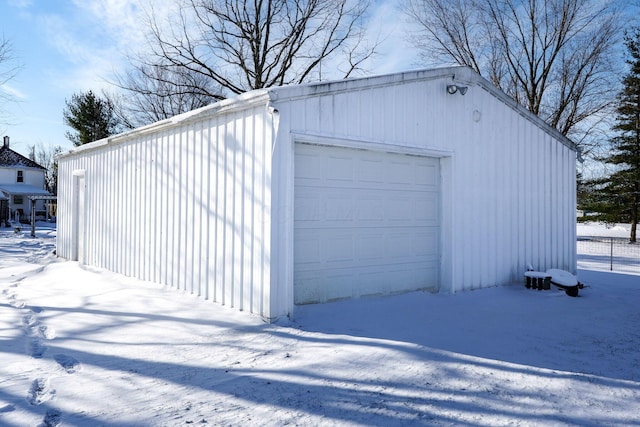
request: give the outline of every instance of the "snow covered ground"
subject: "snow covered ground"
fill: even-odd
[[[237,312],[177,291],[54,258],[54,231],[40,228],[36,238],[0,231],[0,426],[163,426],[208,425],[274,426],[289,425],[451,425],[640,426],[640,275],[579,270],[579,279],[588,285],[577,299],[568,297],[560,290],[535,291],[518,284],[450,295],[419,293],[300,307],[294,320],[268,325],[253,315]]]

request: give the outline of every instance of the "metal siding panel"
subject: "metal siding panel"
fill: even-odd
[[[138,277],[138,266],[140,262],[140,240],[139,240],[141,212],[142,207],[140,189],[140,174],[139,170],[140,162],[139,150],[140,144],[138,140],[133,140],[130,145],[130,149],[131,161],[129,167],[131,175],[130,208],[130,214],[129,219],[131,250],[129,260],[129,276]]]
[[[261,313],[265,311],[264,298],[266,291],[265,271],[264,267],[268,261],[265,257],[266,242],[265,240],[265,195],[267,187],[264,175],[267,169],[267,150],[268,133],[266,116],[263,114],[258,116],[260,120],[256,127],[256,138],[254,150],[253,195],[254,200],[253,203],[255,208],[254,219],[255,230],[254,245],[260,251],[253,258],[253,264],[251,268],[253,272],[253,305],[254,309]]]
[[[216,144],[217,150],[217,157],[216,170],[217,172],[216,211],[216,274],[214,300],[223,304],[225,303],[224,295],[225,271],[225,258],[226,254],[225,247],[225,227],[226,223],[225,219],[226,211],[226,183],[227,153],[225,141],[225,127],[220,118],[217,124]]]
[[[121,189],[118,195],[119,202],[118,206],[117,217],[119,223],[117,229],[117,243],[116,247],[120,247],[119,256],[119,264],[116,270],[116,272],[126,275],[128,251],[128,241],[123,241],[122,236],[123,232],[126,234],[128,224],[126,220],[126,216],[129,211],[128,202],[129,183],[126,163],[128,159],[127,147],[125,144],[120,152],[120,162],[117,167],[119,177],[117,179],[119,180]]]
[[[212,198],[215,193],[213,182],[215,170],[215,161],[213,157],[211,130],[211,120],[207,120],[203,125],[202,133],[203,155],[203,179],[206,180],[203,186],[203,196],[204,200],[203,209],[205,231],[201,239],[205,246],[203,254],[204,260],[204,266],[202,279],[204,282],[204,297],[208,300],[212,298],[211,287],[213,282],[212,277],[215,267],[215,262],[211,262],[215,240],[214,228],[215,224],[215,218],[212,218]]]
[[[182,217],[180,223],[181,233],[182,263],[181,270],[183,274],[181,279],[182,283],[182,288],[185,292],[194,293],[194,278],[193,274],[194,268],[194,260],[193,256],[195,243],[192,238],[194,229],[193,217],[195,209],[196,203],[194,187],[194,167],[195,157],[193,131],[191,127],[187,128],[182,128],[181,149],[182,156],[181,163],[183,182],[182,199],[180,204]]]
[[[94,206],[100,206],[102,209],[94,209],[95,221],[96,227],[100,227],[107,232],[99,233],[93,233],[96,241],[93,245],[90,245],[95,252],[95,258],[92,264],[104,269],[105,257],[103,251],[99,249],[105,247],[105,234],[109,233],[104,220],[104,211],[107,207],[104,185],[105,180],[104,177],[105,170],[104,169],[104,153],[101,152],[94,156],[94,164],[92,168],[95,175],[95,179],[94,190],[96,194],[96,201]]]
[[[206,241],[201,237],[206,236],[203,224],[206,213],[203,207],[206,205],[203,196],[203,188],[207,181],[203,169],[204,156],[203,145],[203,124],[197,122],[194,137],[194,145],[195,149],[194,160],[194,192],[197,202],[195,207],[193,220],[194,228],[192,235],[192,239],[194,243],[194,251],[193,255],[194,261],[194,278],[195,286],[194,293],[199,296],[204,296],[204,283],[202,272],[204,263],[206,264],[203,254],[203,247]]]
[[[93,249],[91,245],[96,245],[93,241],[93,233],[85,233],[84,236],[85,242],[83,254],[83,263],[90,264],[93,262]],[[95,191],[92,191],[91,185],[95,177],[90,172],[85,178],[86,189],[85,198],[85,206],[90,206],[95,203]],[[93,216],[93,210],[87,210],[84,224],[86,230],[92,230],[94,225]],[[93,158],[89,157],[85,161],[87,171],[93,171]]]
[[[176,260],[174,270],[174,286],[183,291],[187,291],[187,285],[185,280],[185,276],[188,270],[186,263],[187,246],[186,237],[186,217],[185,212],[189,207],[188,168],[186,161],[187,155],[186,150],[185,133],[183,128],[178,128],[175,133],[176,156],[176,164],[178,168],[177,178],[176,205],[176,223],[174,227],[176,231]]]
[[[520,134],[514,120],[514,125],[511,126],[512,139],[511,144],[512,149],[510,159],[511,171],[507,178],[511,184],[512,198],[513,202],[511,208],[510,218],[512,233],[512,239],[509,249],[512,257],[510,281],[516,280],[524,269],[527,262],[524,256],[524,242],[523,238],[524,230],[524,210],[523,208],[524,190],[522,175],[528,172],[528,165],[525,163],[523,153],[523,144],[520,138]]]
[[[360,138],[373,139],[372,129],[373,111],[373,104],[374,100],[371,91],[360,91],[357,98],[360,103],[358,111],[359,115],[357,118],[358,122],[355,124],[355,128],[359,130],[357,134]]]
[[[143,249],[145,254],[144,259],[144,265],[141,266],[142,278],[147,281],[152,281],[151,273],[154,262],[154,243],[152,237],[152,231],[156,222],[157,213],[153,208],[155,195],[155,191],[157,187],[152,177],[154,161],[153,145],[147,136],[143,141],[144,146],[143,150],[144,168],[144,178],[142,186],[144,192],[145,208],[145,212],[143,220]]]
[[[201,174],[200,163],[202,157],[202,153],[199,144],[199,133],[197,129],[198,123],[191,125],[189,143],[194,154],[190,155],[191,161],[190,173],[191,185],[191,191],[193,203],[190,218],[187,227],[190,251],[190,262],[189,262],[191,273],[188,279],[192,294],[199,296],[201,293],[199,271],[201,262],[199,249],[201,244],[199,237],[201,236],[201,224],[200,219],[201,215],[200,208],[202,203],[200,187]]]
[[[243,279],[241,283],[248,288],[243,291],[241,306],[245,309],[252,309],[253,295],[252,289],[253,283],[252,264],[252,260],[254,248],[254,213],[255,201],[253,182],[254,169],[255,167],[253,154],[255,151],[256,131],[255,126],[255,120],[257,112],[246,117],[245,124],[245,143],[243,161],[243,186],[244,190],[243,199],[243,229],[245,233],[245,239],[243,243],[243,258],[242,263]]]
[[[143,280],[148,280],[145,267],[149,264],[148,253],[149,244],[146,240],[148,225],[152,220],[148,207],[149,189],[148,191],[149,184],[147,178],[147,164],[149,160],[147,149],[147,143],[146,138],[141,137],[137,147],[138,171],[138,189],[139,193],[137,199],[141,206],[136,209],[142,212],[136,215],[138,255],[135,276]]]
[[[174,141],[174,135],[168,132],[165,136],[166,152],[166,161],[164,171],[167,187],[165,203],[167,212],[166,221],[165,271],[165,284],[171,287],[175,287],[174,268],[174,264],[176,253],[175,233],[178,223],[175,214],[177,204],[176,195],[179,190],[177,187],[177,175],[180,172],[176,166],[176,149]]]
[[[234,223],[235,213],[234,208],[235,192],[236,164],[236,156],[234,136],[235,132],[235,122],[231,121],[227,126],[227,131],[224,138],[226,161],[228,168],[226,179],[225,198],[225,222],[224,226],[225,232],[223,239],[225,248],[225,269],[224,288],[223,297],[225,303],[234,308],[234,275],[235,261],[234,257],[235,243],[235,228]]]
[[[554,267],[554,255],[552,237],[551,232],[553,224],[553,210],[557,209],[557,204],[554,209],[553,202],[553,187],[552,183],[553,175],[553,159],[552,140],[551,136],[547,135],[544,138],[544,161],[546,172],[543,177],[545,181],[544,187],[545,191],[541,201],[539,202],[543,209],[545,226],[544,229],[544,245],[546,257],[546,265],[550,268]]]
[[[161,208],[163,212],[162,225],[162,245],[160,253],[161,261],[160,267],[161,271],[161,283],[168,286],[170,285],[170,268],[169,264],[170,260],[169,255],[172,249],[171,230],[172,216],[173,206],[170,199],[172,192],[172,181],[170,171],[173,169],[171,165],[172,157],[172,147],[170,146],[169,133],[165,132],[161,135],[162,147],[162,166],[161,171],[162,177],[161,181],[163,190],[161,196]]]
[[[177,129],[174,133],[175,163],[177,172],[175,177],[176,183],[176,190],[174,195],[175,213],[175,223],[173,227],[174,235],[174,243],[175,257],[173,269],[173,281],[172,285],[178,289],[184,291],[185,289],[183,280],[184,256],[186,249],[183,239],[184,235],[184,220],[185,198],[185,181],[184,148],[183,133],[181,129]]]
[[[233,235],[234,244],[233,247],[233,263],[234,267],[232,285],[232,306],[242,310],[242,291],[243,293],[242,282],[243,276],[242,261],[244,246],[243,200],[244,192],[244,144],[247,142],[244,139],[244,117],[237,115],[234,119],[234,132],[233,136],[234,150],[234,175],[233,180],[234,184],[233,195],[233,223],[236,230]]]
[[[350,110],[350,97],[346,94],[342,93],[334,95],[334,104],[335,108],[334,115],[334,124],[337,133],[342,134],[349,135],[350,123],[350,115],[342,113]]]
[[[334,96],[331,94],[319,97],[319,126],[323,128],[329,129],[333,129],[335,127],[334,116],[337,113],[335,109],[333,104]]]
[[[122,162],[120,167],[122,179],[122,190],[121,195],[122,201],[121,210],[119,214],[121,225],[118,229],[119,239],[119,246],[121,249],[121,266],[117,271],[122,274],[129,276],[130,249],[131,241],[130,239],[123,240],[123,234],[131,236],[129,228],[131,221],[128,219],[131,211],[129,196],[130,197],[131,192],[130,171],[128,165],[130,158],[129,152],[130,148],[128,143],[123,146],[122,155]]]

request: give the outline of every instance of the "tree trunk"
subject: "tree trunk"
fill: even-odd
[[[630,239],[630,243],[636,243],[636,239],[638,218],[638,213],[640,206],[640,184],[636,182],[632,208],[631,213],[631,220]]]

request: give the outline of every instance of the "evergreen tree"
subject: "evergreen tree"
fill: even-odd
[[[64,122],[74,130],[74,132],[66,131],[66,137],[76,146],[78,146],[105,138],[116,133],[119,124],[114,111],[114,107],[111,101],[107,98],[103,99],[91,91],[84,93],[73,94],[71,100],[65,100],[66,107],[63,113]]]
[[[629,71],[622,80],[623,88],[618,97],[616,112],[616,122],[613,128],[616,132],[616,136],[610,140],[611,148],[610,154],[602,159],[607,163],[614,165],[616,169],[611,175],[594,183],[599,189],[601,206],[600,211],[609,216],[631,224],[630,242],[635,243],[638,218],[640,207],[640,27],[625,33],[625,44],[628,56],[626,61],[629,66]]]

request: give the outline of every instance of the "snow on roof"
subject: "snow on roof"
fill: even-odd
[[[0,167],[19,167],[30,168],[45,169],[44,167],[31,160],[12,150],[7,146],[2,146],[0,149]]]
[[[454,77],[458,81],[480,86],[495,97],[559,141],[573,150],[578,151],[577,146],[570,140],[556,129],[518,103],[490,82],[468,67],[462,66],[454,66],[410,71],[374,76],[360,77],[331,81],[326,81],[266,88],[253,90],[173,117],[97,141],[74,148],[67,152],[59,154],[57,158],[63,158],[82,151],[91,150],[161,129],[166,129],[186,123],[218,115],[225,112],[241,110],[257,104],[300,97],[313,96],[328,92],[355,91],[378,86],[395,85],[418,80],[450,79]]]
[[[36,195],[49,195],[50,193],[45,189],[30,185],[22,184],[0,184],[0,191],[8,194],[9,195],[13,194]]]

